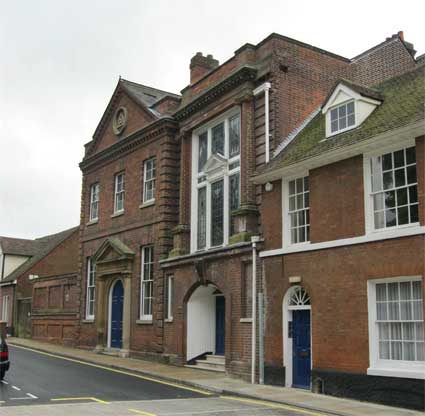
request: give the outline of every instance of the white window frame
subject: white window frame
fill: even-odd
[[[155,201],[156,178],[156,157],[152,157],[144,161],[143,166],[143,198],[142,200],[143,204],[152,203]],[[153,183],[152,192],[152,198],[146,198],[147,193],[146,188],[148,183]],[[149,166],[147,165],[152,164],[149,170],[154,172],[153,176],[149,179],[147,179],[147,175]]]
[[[4,295],[2,301],[2,320],[6,322],[8,326],[9,320],[9,295]]]
[[[174,283],[174,277],[173,275],[169,275],[165,278],[167,279],[166,292],[166,305],[167,309],[166,314],[166,321],[168,322],[172,322],[173,320],[173,305]]]
[[[402,143],[381,148],[372,152],[366,153],[363,156],[364,189],[365,228],[366,235],[380,235],[378,234],[388,235],[392,234],[396,237],[401,230],[412,228],[417,228],[421,225],[419,222],[375,229],[374,224],[374,213],[371,178],[371,168],[370,164],[371,158],[384,155],[384,154],[400,150],[411,147],[416,147],[415,140],[410,138]]]
[[[141,267],[140,290],[140,321],[152,321],[153,317],[153,295],[154,273],[154,246],[152,245],[141,246]],[[145,260],[145,256],[146,250],[152,250],[152,261],[148,264],[150,264],[150,271],[151,275],[149,279],[146,279],[144,268],[145,264],[146,264]],[[151,300],[150,314],[144,314],[144,309],[146,298]],[[150,283],[152,286],[152,297],[145,297],[145,286]]]
[[[89,219],[92,223],[92,221],[97,221],[99,218],[99,201],[100,185],[97,181],[97,183],[92,184],[90,188],[90,210]]]
[[[86,290],[86,320],[94,320],[95,318],[96,295],[96,265],[92,261],[92,260],[89,256],[87,259],[87,266],[86,275],[87,279]],[[93,314],[90,314],[90,303],[93,302]],[[90,288],[94,288],[93,293],[93,299],[91,299],[90,292]],[[91,275],[93,273],[93,285],[90,285]]]
[[[311,245],[310,241],[308,241],[297,243],[291,243],[291,235],[289,203],[289,182],[300,178],[309,177],[309,194],[311,194],[311,187],[309,171],[304,170],[287,177],[282,178],[282,210],[283,214],[282,223],[282,248],[295,247],[301,247]],[[311,216],[310,218],[310,238],[311,236]],[[309,205],[311,208],[311,199],[309,196]]]
[[[367,370],[367,375],[384,376],[406,378],[425,379],[425,362],[398,360],[387,360],[379,359],[378,334],[378,330],[376,324],[377,317],[376,310],[376,284],[383,283],[401,282],[410,281],[421,281],[423,286],[423,280],[421,276],[402,276],[398,277],[388,278],[368,280],[367,285],[368,309],[369,350],[369,367]]]
[[[239,193],[241,196],[241,163],[242,141],[242,119],[240,107],[237,106],[219,116],[210,122],[193,131],[192,140],[192,187],[191,210],[191,252],[202,251],[208,250],[212,248],[223,247],[229,245],[230,229],[230,203],[229,196],[230,176],[239,173]],[[198,172],[199,135],[207,131],[208,136],[207,149],[207,162],[212,154],[212,128],[224,122],[224,148],[225,154],[221,155],[226,160],[227,166],[220,172],[200,183],[198,179],[206,175],[202,172]],[[223,219],[223,243],[219,245],[211,245],[211,185],[219,180],[223,180],[223,208],[224,212]],[[198,232],[198,190],[206,186],[206,246],[200,250],[197,246]],[[229,159],[229,120],[239,115],[240,150],[239,154]],[[230,170],[230,165],[239,162],[238,166]]]
[[[124,172],[120,172],[115,175],[114,182],[114,214],[124,212],[125,200],[125,174]],[[119,195],[122,195],[122,208],[118,209],[117,205]],[[119,190],[118,187],[119,183],[118,178],[122,176],[122,189]]]
[[[354,99],[355,98],[351,98],[347,100],[339,103],[329,108],[326,115],[326,123],[327,137],[333,136],[355,128],[358,126],[358,100]],[[341,129],[337,129],[336,131],[332,132],[331,127],[331,111],[343,106],[346,106],[353,101],[354,107],[354,124]]]

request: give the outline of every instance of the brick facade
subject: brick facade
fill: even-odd
[[[416,67],[409,47],[400,34],[350,60],[274,33],[257,45],[246,44],[236,51],[233,57],[221,65],[211,56],[195,55],[191,62],[191,83],[183,89],[181,98],[161,91],[156,102],[139,100],[143,93],[132,94],[120,80],[82,161],[81,221],[79,230],[78,279],[76,290],[79,319],[79,347],[108,349],[109,307],[108,295],[115,281],[121,279],[125,285],[124,305],[130,305],[124,320],[123,353],[182,365],[193,359],[188,357],[188,305],[197,289],[208,285],[225,298],[225,367],[228,374],[248,379],[250,375],[251,346],[250,287],[252,260],[250,237],[259,234],[263,239],[259,246],[260,251],[282,248],[282,189],[280,180],[272,181],[272,190],[268,192],[252,181],[252,175],[265,164],[265,95],[252,92],[267,81],[271,84],[269,107],[271,156],[285,138],[320,105],[338,79],[344,77],[369,86]],[[413,253],[423,247],[423,235],[374,243],[272,257],[259,261],[257,285],[264,288],[266,325],[265,348],[266,382],[284,383],[282,324],[282,304],[291,276],[300,276],[313,304],[313,370],[365,374],[368,357],[366,281],[375,277],[411,274],[423,275],[423,259]],[[193,138],[196,130],[233,109],[238,109],[240,116],[240,209],[231,214],[235,225],[229,246],[197,252],[191,249]],[[347,159],[311,170],[311,242],[317,243],[363,236],[365,226],[363,168],[363,156],[347,156]],[[152,321],[140,321],[141,271],[141,248],[147,245],[154,246],[153,304]],[[87,260],[90,256],[99,260],[99,274],[96,278],[96,290],[102,295],[96,300],[95,320],[87,319]],[[156,157],[156,187],[154,204],[142,205],[143,161]],[[114,175],[125,172],[125,208],[123,214],[114,215]],[[99,215],[97,221],[90,221],[90,186],[100,184]],[[165,281],[170,275],[174,278],[172,320],[165,317]],[[113,127],[117,112],[124,107],[127,111],[127,124],[123,133],[117,134]],[[419,175],[420,223],[424,220],[424,191],[423,176]],[[423,172],[423,140],[417,140],[418,171]],[[334,311],[342,317],[340,323],[335,323]],[[120,246],[127,254],[120,258]],[[355,355],[349,352],[354,347],[359,353]]]

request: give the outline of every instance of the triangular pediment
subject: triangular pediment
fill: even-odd
[[[124,80],[120,80],[117,85],[93,136],[93,140],[87,145],[86,157],[99,152],[111,146],[131,134],[156,120],[160,114],[148,107],[150,96],[146,95],[147,99],[143,100],[143,95],[132,90],[124,82]]]
[[[113,237],[106,239],[99,248],[91,259],[96,263],[101,262],[109,262],[126,259],[132,259],[135,254],[130,248],[117,238]]]
[[[205,164],[203,170],[207,177],[212,177],[223,172],[223,170],[227,168],[228,164],[227,160],[221,156],[215,154],[210,156],[210,157]]]

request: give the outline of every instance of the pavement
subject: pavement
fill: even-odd
[[[124,358],[98,354],[91,351],[60,346],[27,339],[8,338],[11,349],[18,349],[27,353],[41,352],[44,356],[52,358],[62,357],[61,361],[89,366],[99,370],[108,369],[118,375],[125,375],[128,371],[133,377],[159,384],[163,392],[157,400],[156,388],[150,387],[152,391],[143,392],[147,396],[140,397],[141,388],[135,385],[134,389],[126,380],[114,379],[112,384],[105,379],[105,386],[114,386],[110,400],[116,400],[106,408],[103,402],[105,398],[85,397],[89,403],[64,404],[65,409],[58,414],[59,408],[51,405],[31,406],[31,412],[26,413],[25,408],[15,408],[12,413],[11,407],[1,407],[0,415],[56,415],[60,414],[95,415],[121,414],[113,411],[114,406],[124,406],[128,412],[147,416],[158,415],[198,414],[253,415],[294,415],[306,414],[311,416],[320,414],[348,416],[423,416],[423,412],[397,408],[323,395],[297,389],[259,385],[252,385],[239,379],[231,378],[223,374],[129,358]],[[184,405],[188,400],[190,409],[203,409],[192,414],[182,410]],[[51,376],[55,390],[60,379],[59,374]],[[78,381],[75,377],[76,399],[86,391],[78,390]],[[105,389],[94,383],[93,391]],[[37,396],[34,391],[24,392]],[[178,388],[179,392],[173,391],[174,386]],[[101,413],[96,412],[100,406]],[[81,409],[77,406],[86,406]]]

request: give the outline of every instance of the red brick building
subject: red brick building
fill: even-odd
[[[253,259],[257,261],[255,289],[263,290],[265,305],[265,382],[292,385],[284,358],[282,309],[284,295],[289,287],[289,276],[308,280],[295,270],[298,266],[313,270],[317,249],[306,255],[291,253],[294,270],[280,267],[286,255],[282,250],[282,219],[279,160],[292,148],[300,161],[309,158],[310,146],[293,147],[306,127],[317,123],[319,111],[338,79],[345,78],[338,101],[349,89],[362,105],[355,122],[366,120],[374,106],[388,108],[385,93],[368,87],[417,68],[413,47],[399,33],[355,58],[348,59],[278,34],[272,34],[257,45],[245,44],[222,65],[210,55],[195,54],[190,63],[190,84],[178,95],[120,79],[80,165],[83,174],[79,254],[80,346],[162,360],[181,365],[186,364],[222,371],[248,379],[252,370],[252,291]],[[301,184],[300,197],[315,196],[316,206],[311,212],[311,244],[325,244],[338,239],[360,238],[355,247],[363,247],[365,200],[351,197],[356,191],[363,196],[362,153],[350,154],[336,146],[334,150],[346,161],[324,168],[317,166],[309,179],[316,187]],[[327,343],[323,341],[321,359],[336,363],[345,361],[337,347],[327,351],[336,335],[325,332]],[[313,379],[325,381],[325,392],[333,393],[321,370],[338,369],[313,360]],[[304,296],[323,296],[320,302],[326,310],[331,289],[324,283],[319,295],[310,291],[296,292],[302,302]],[[345,371],[364,371],[364,350],[362,357],[351,354]],[[353,284],[340,302],[360,302],[358,288]],[[317,319],[322,326],[339,328],[339,324],[313,314],[313,328]],[[261,236],[255,251],[263,250],[262,261],[253,253],[252,236]],[[327,198],[335,198],[333,192],[340,192],[342,197],[329,206]],[[406,264],[411,264],[407,248],[393,247],[404,252]],[[379,266],[363,262],[371,274]],[[411,239],[419,246],[424,242],[419,234]],[[336,279],[334,272],[321,280],[330,282]],[[348,115],[340,118],[354,118],[351,103]],[[321,260],[331,268],[329,256]],[[351,252],[344,246],[351,265]],[[263,182],[271,182],[264,193]],[[344,215],[338,216],[340,208],[344,208]],[[334,183],[334,175],[343,178]]]
[[[314,116],[292,135],[283,141],[272,161],[260,170],[254,182],[262,185],[262,210],[264,246],[261,255],[264,265],[261,286],[266,301],[265,364],[282,384],[313,389],[319,392],[420,409],[424,408],[425,351],[424,334],[424,258],[425,208],[424,65],[368,88],[341,79]]]
[[[8,321],[8,333],[21,337],[30,337],[41,340],[75,346],[78,333],[78,311],[77,306],[79,302],[77,293],[78,255],[79,238],[78,227],[55,234],[32,240],[26,240],[2,237],[0,239],[4,255],[12,255],[24,258],[18,267],[4,277],[0,282],[0,309],[2,313],[2,318]]]

